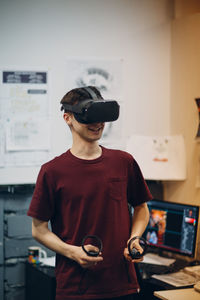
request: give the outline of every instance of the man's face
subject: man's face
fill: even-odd
[[[88,142],[91,142],[99,140],[101,138],[105,124],[106,123],[101,122],[97,123],[85,124],[80,123],[74,118],[73,114],[70,114],[66,113],[67,120],[65,117],[65,113],[64,116],[64,118],[67,123],[70,127],[73,135],[75,136],[79,136],[82,139]]]

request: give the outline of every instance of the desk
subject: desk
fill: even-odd
[[[54,268],[51,267],[47,267],[38,265],[38,266],[30,264],[31,263],[26,262],[26,290],[25,288],[26,294],[26,300],[55,300],[56,286],[56,281],[54,272]]]
[[[141,292],[140,293],[141,299],[145,299],[152,300],[158,299],[155,295],[154,291],[163,291],[174,290],[175,286],[151,277],[154,274],[165,273],[165,271],[169,271],[171,269],[172,273],[176,268],[176,266],[179,267],[183,268],[189,264],[184,260],[177,260],[176,263],[177,265],[173,264],[170,268],[165,266],[159,265],[155,265],[140,263],[136,264],[136,271],[138,276],[139,282],[141,288]],[[188,286],[187,289],[192,287],[193,286]],[[195,300],[193,299],[189,299],[189,298],[185,300]],[[200,296],[199,294],[199,299],[197,300],[200,300]],[[160,298],[163,299],[167,299],[165,298]]]
[[[200,293],[194,290],[194,288],[189,288],[185,289],[177,289],[161,291],[156,291],[154,292],[154,296],[158,297],[159,299],[166,300],[190,300],[188,299],[195,300],[200,300]]]

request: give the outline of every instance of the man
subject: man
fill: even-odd
[[[142,235],[148,223],[149,214],[146,202],[152,198],[137,164],[131,155],[123,151],[108,149],[99,145],[98,141],[101,137],[106,121],[117,118],[116,102],[105,102],[96,87],[86,87],[70,90],[61,101],[64,120],[71,130],[73,140],[71,149],[42,166],[38,177],[33,197],[27,214],[32,217],[32,233],[34,238],[47,247],[56,252],[56,279],[57,283],[56,294],[56,300],[103,299],[130,299],[139,289],[133,262],[141,261],[141,259],[134,260],[130,257],[127,247],[128,241],[133,237]],[[81,246],[82,240],[87,234],[97,236],[102,242],[104,250],[97,256],[89,256]],[[134,208],[133,220],[131,225],[128,210],[128,201]],[[94,104],[91,109],[78,107],[89,99]],[[96,251],[96,247],[92,246],[91,242],[86,242],[85,249]],[[141,251],[138,240],[136,240],[134,247]],[[49,219],[51,223],[52,231],[47,228]],[[104,107],[108,107],[110,112],[104,111]],[[93,115],[86,116],[92,111]]]

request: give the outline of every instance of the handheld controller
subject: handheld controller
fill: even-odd
[[[142,257],[146,253],[148,244],[147,243],[145,239],[141,237],[137,236],[134,237],[129,241],[128,246],[129,255],[130,255],[132,259],[137,259]],[[143,250],[141,254],[134,246],[133,248],[133,243],[137,238],[139,240],[139,244]]]
[[[103,247],[101,239],[95,235],[86,235],[83,239],[81,244],[82,248],[87,255],[90,256],[97,257],[100,253],[101,252]],[[95,247],[96,249],[94,250],[87,250],[85,246],[86,241],[91,241],[91,242]],[[97,248],[99,250],[96,250]]]

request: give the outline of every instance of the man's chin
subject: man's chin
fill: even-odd
[[[96,136],[91,137],[87,137],[87,140],[90,142],[94,142],[100,140],[102,136],[102,135],[103,134],[99,135],[95,137]]]

